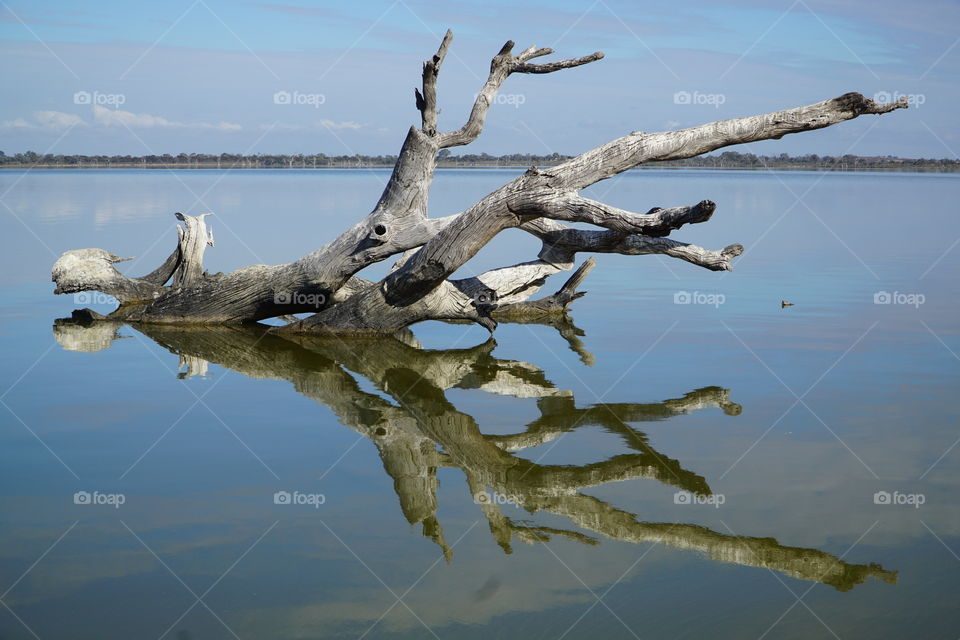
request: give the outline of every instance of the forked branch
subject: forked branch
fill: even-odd
[[[480,135],[488,112],[505,80],[512,74],[547,74],[601,60],[602,52],[555,62],[532,62],[554,51],[531,46],[514,56],[514,41],[508,41],[492,59],[487,79],[477,95],[466,123],[456,131],[438,132],[438,75],[452,43],[453,33],[447,30],[436,53],[423,65],[420,89],[414,91],[422,125],[410,127],[389,181],[370,214],[325,246],[287,265],[255,265],[227,274],[208,275],[203,269],[203,250],[214,243],[202,216],[177,215],[184,224],[175,249],[161,266],[140,279],[121,275],[113,265],[123,259],[99,248],[68,251],[54,265],[55,294],[95,290],[116,296],[121,306],[110,318],[147,323],[182,324],[237,324],[310,311],[314,315],[276,330],[294,332],[393,332],[423,320],[471,320],[493,331],[497,314],[543,313],[544,309],[564,309],[582,293],[562,293],[530,303],[529,299],[556,271],[572,269],[577,253],[662,254],[711,270],[730,270],[733,259],[744,251],[739,243],[714,251],[666,237],[683,226],[708,221],[717,207],[707,199],[694,205],[631,211],[583,197],[580,190],[644,163],[688,158],[724,147],[823,128],[867,114],[881,114],[907,107],[906,101],[880,105],[855,92],[801,107],[659,133],[635,132],[595,148],[554,167],[528,170],[459,214],[429,218],[429,194],[439,149],[470,143]],[[451,276],[501,231],[517,227],[540,238],[543,244],[538,256],[470,278],[451,280]],[[363,268],[402,253],[398,267],[378,283],[356,277]],[[568,227],[564,222],[591,224],[594,231]]]
[[[475,140],[481,133],[488,111],[504,81],[513,73],[543,74],[584,65],[603,58],[604,54],[598,51],[587,56],[544,64],[532,64],[529,60],[553,53],[553,49],[530,47],[517,56],[511,55],[515,44],[512,40],[506,42],[497,55],[493,58],[488,78],[475,99],[472,109],[466,124],[459,129],[439,135],[438,148],[445,148],[466,145]]]

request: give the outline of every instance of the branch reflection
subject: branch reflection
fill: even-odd
[[[871,576],[893,584],[898,576],[876,564],[856,565],[816,549],[781,546],[775,539],[726,535],[695,524],[642,522],[635,515],[582,492],[586,488],[627,480],[651,479],[700,496],[712,495],[706,479],[656,449],[632,424],[661,420],[715,406],[729,416],[739,416],[741,409],[721,387],[706,387],[657,403],[612,403],[578,407],[572,392],[556,388],[541,369],[529,363],[493,357],[493,339],[469,349],[423,350],[410,332],[388,338],[344,339],[336,337],[278,336],[260,328],[135,325],[136,329],[180,357],[181,377],[205,375],[210,362],[254,378],[287,379],[299,393],[330,408],[342,423],[371,441],[377,447],[385,471],[392,479],[404,517],[438,545],[449,561],[453,555],[437,516],[438,468],[451,466],[463,472],[476,505],[488,521],[490,533],[505,553],[512,553],[514,542],[543,543],[556,536],[591,545],[600,543],[594,535],[637,544],[656,542],[677,548],[696,550],[718,561],[770,569],[847,591]],[[457,409],[445,396],[449,389],[471,389],[521,398],[534,398],[540,415],[515,434],[485,435],[473,417]],[[542,465],[515,454],[586,426],[599,427],[619,437],[628,452],[585,465]],[[95,350],[106,348],[118,334],[118,324],[100,321],[87,323],[64,319],[54,326],[55,337],[66,349]],[[569,529],[541,526],[504,515],[499,498],[504,496],[530,513],[545,512],[566,517],[576,527]],[[570,320],[552,321],[584,362],[593,362]],[[383,395],[362,390],[358,375],[374,383]]]

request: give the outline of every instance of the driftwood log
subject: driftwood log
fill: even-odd
[[[552,49],[530,47],[515,55],[509,40],[492,60],[488,78],[477,95],[466,123],[454,132],[437,130],[437,78],[453,37],[448,30],[436,54],[424,63],[421,87],[414,92],[422,126],[410,128],[387,186],[370,214],[328,244],[289,264],[249,266],[227,274],[206,274],[202,254],[214,241],[202,217],[179,214],[178,244],[167,260],[153,272],[138,278],[123,275],[113,266],[124,258],[100,249],[67,250],[52,268],[57,294],[96,290],[113,296],[121,303],[110,319],[153,324],[239,324],[295,314],[313,314],[273,330],[282,332],[391,333],[426,319],[474,321],[493,331],[499,309],[513,316],[561,312],[577,296],[575,291],[534,302],[528,300],[553,273],[573,267],[577,253],[665,254],[714,271],[731,270],[731,260],[744,251],[739,243],[715,251],[667,238],[675,229],[708,220],[717,208],[712,201],[634,213],[580,196],[580,190],[642,164],[697,156],[724,147],[823,128],[867,114],[880,114],[907,107],[906,100],[880,105],[855,92],[806,106],[665,132],[632,132],[553,167],[528,170],[462,212],[442,217],[428,217],[429,192],[439,150],[471,143],[480,135],[488,110],[502,84],[512,74],[547,74],[601,60],[602,52],[557,62],[537,63],[531,61],[552,53]],[[464,279],[449,277],[501,231],[518,227],[542,240],[538,258]],[[355,276],[366,267],[396,255],[401,256],[392,272],[377,283]],[[584,230],[568,227],[565,222],[589,223],[599,229]]]

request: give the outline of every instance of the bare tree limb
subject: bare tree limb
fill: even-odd
[[[788,134],[810,131],[826,127],[867,114],[883,114],[894,110],[908,107],[906,98],[887,104],[879,104],[858,93],[848,93],[841,96],[806,106],[746,117],[715,122],[681,130],[656,133],[635,132],[607,143],[584,153],[551,169],[551,174],[567,189],[581,189],[646,162],[674,160],[694,157],[723,147],[771,139],[779,139]]]
[[[590,223],[623,234],[640,234],[652,237],[663,237],[686,224],[700,223],[709,220],[716,208],[716,204],[706,199],[696,205],[664,209],[656,207],[645,214],[638,214],[605,204],[577,195],[571,195],[558,199],[535,203],[529,212],[556,220]]]
[[[417,108],[421,111],[422,119],[422,131],[430,136],[436,133],[438,111],[437,107],[436,84],[439,71],[448,50],[453,37],[453,32],[448,29],[436,54],[428,61],[424,62],[422,78],[423,93],[416,92]]]
[[[453,38],[448,30],[433,57],[424,63],[421,90],[415,91],[422,127],[410,127],[389,181],[371,213],[327,245],[287,265],[253,265],[227,274],[207,274],[202,267],[203,250],[214,243],[202,217],[182,216],[177,247],[160,267],[140,279],[123,276],[112,265],[122,259],[98,248],[66,252],[53,267],[56,294],[95,290],[115,295],[122,305],[110,318],[147,323],[182,324],[235,324],[305,312],[315,315],[280,329],[293,332],[391,332],[426,319],[473,320],[493,330],[496,309],[526,302],[551,274],[571,268],[577,252],[668,255],[711,270],[730,270],[732,260],[744,250],[737,243],[717,252],[665,237],[684,225],[708,221],[717,206],[707,199],[693,206],[653,209],[642,215],[582,197],[580,189],[643,163],[687,158],[723,147],[822,128],[866,114],[880,114],[906,107],[906,101],[881,106],[855,92],[807,106],[660,133],[636,132],[600,146],[550,169],[532,168],[456,216],[428,218],[429,193],[439,149],[475,141],[501,85],[513,73],[544,74],[580,66],[603,58],[602,52],[557,62],[535,63],[530,61],[552,53],[552,49],[530,47],[515,56],[509,40],[491,62],[489,76],[478,94],[466,123],[457,131],[437,132],[437,79]],[[502,230],[519,227],[541,238],[543,245],[538,258],[487,272],[475,278],[449,280],[454,273]],[[366,266],[407,251],[400,265],[378,284],[355,277]],[[571,229],[559,221],[593,224],[601,230]]]
[[[527,316],[540,316],[564,313],[573,301],[585,295],[586,291],[578,291],[579,286],[596,265],[596,261],[592,256],[582,264],[556,293],[538,300],[512,303],[498,306],[495,310],[494,317],[500,319],[508,317]]]
[[[598,51],[588,56],[545,64],[529,64],[528,60],[553,53],[552,49],[530,47],[518,56],[512,56],[514,41],[507,41],[492,62],[488,79],[478,94],[466,124],[457,130],[441,134],[439,138],[438,147],[443,148],[466,145],[475,140],[481,133],[488,110],[501,86],[511,73],[531,73],[542,74],[583,65],[603,58],[604,54]]]
[[[175,217],[184,222],[185,229],[178,226],[178,248],[179,262],[173,273],[173,287],[178,288],[189,287],[197,284],[203,276],[203,255],[207,246],[214,246],[212,233],[205,223],[204,218],[212,214],[203,214],[199,216],[188,216],[177,212]]]

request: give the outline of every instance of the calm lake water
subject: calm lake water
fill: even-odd
[[[575,326],[501,324],[492,343],[480,327],[429,323],[413,328],[422,348],[396,341],[288,340],[241,330],[53,326],[76,307],[112,310],[102,297],[52,296],[49,267],[64,250],[97,246],[136,259],[120,265],[131,276],[156,268],[175,245],[174,212],[212,212],[217,245],[206,253],[210,272],[293,260],[328,241],[371,208],[388,174],[382,171],[112,171],[0,172],[3,205],[0,413],[0,638],[220,638],[956,638],[960,633],[960,326],[959,175],[643,170],[593,186],[588,195],[631,210],[716,200],[713,220],[677,231],[673,237],[716,249],[740,241],[747,249],[731,273],[713,273],[670,258],[601,255],[570,315]],[[435,177],[433,215],[459,211],[521,170],[444,170]],[[464,275],[536,257],[538,242],[517,230],[500,236],[461,270]]]

